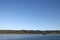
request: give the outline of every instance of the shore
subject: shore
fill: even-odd
[[[60,34],[60,30],[48,30],[44,31],[36,30],[0,30],[0,34]]]

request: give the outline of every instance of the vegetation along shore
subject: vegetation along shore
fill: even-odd
[[[48,30],[44,31],[36,30],[0,30],[0,34],[60,34],[60,30]]]

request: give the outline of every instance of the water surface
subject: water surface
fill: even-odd
[[[45,35],[41,34],[0,34],[0,40],[60,40],[60,34],[49,34]]]

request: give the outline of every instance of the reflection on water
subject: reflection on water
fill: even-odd
[[[0,34],[0,40],[60,40],[60,34],[49,34],[45,35],[41,34]]]

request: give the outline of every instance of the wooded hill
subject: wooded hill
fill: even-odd
[[[35,30],[0,30],[0,34],[60,34],[60,30],[49,30],[45,31]]]

